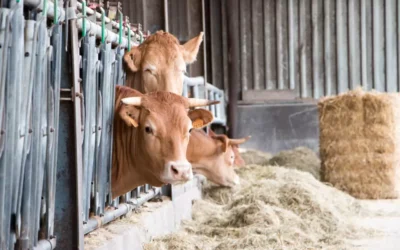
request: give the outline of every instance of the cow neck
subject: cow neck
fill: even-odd
[[[125,132],[123,135],[121,130],[118,130],[113,134],[120,133],[116,138],[121,138],[122,140],[118,142],[114,143],[114,152],[118,152],[117,159],[114,159],[113,169],[112,174],[112,189],[114,198],[118,196],[126,193],[139,186],[140,186],[146,183],[143,179],[143,175],[139,171],[139,167],[141,163],[138,151],[136,135],[137,130],[132,128],[128,134]]]

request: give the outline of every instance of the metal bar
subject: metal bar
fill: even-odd
[[[336,0],[336,20],[337,42],[337,60],[338,69],[337,67],[338,83],[338,93],[341,93],[347,91],[349,87],[348,80],[348,52],[346,26],[346,7],[345,0]]]
[[[276,49],[277,57],[276,63],[277,65],[277,88],[280,89],[284,89],[284,68],[283,70],[284,63],[284,59],[283,55],[284,51],[283,44],[284,46],[283,35],[283,22],[282,18],[283,10],[283,2],[281,1],[276,1],[276,23],[277,51]]]
[[[148,190],[150,191],[139,198],[133,199],[131,200],[127,203],[120,204],[116,210],[110,211],[105,212],[103,216],[95,218],[92,218],[87,221],[87,224],[84,225],[84,234],[85,234],[89,233],[105,224],[106,224],[124,215],[137,208],[160,193],[161,189],[159,188],[154,188],[150,190]]]
[[[335,87],[336,82],[334,80],[334,76],[335,72],[333,68],[334,64],[334,59],[336,56],[335,50],[336,48],[332,46],[334,28],[331,28],[334,24],[331,17],[332,8],[334,8],[334,3],[331,1],[325,1],[324,4],[324,46],[325,68],[325,95],[331,95],[335,92],[331,90]]]
[[[383,62],[384,64],[383,57],[384,59],[383,50],[383,44],[382,37],[384,37],[382,26],[383,21],[382,18],[383,10],[382,5],[382,1],[377,0],[373,0],[373,4],[372,8],[373,14],[373,67],[374,77],[373,88],[379,91],[385,91],[384,67]]]
[[[313,92],[312,94],[313,98],[320,98],[320,93],[324,91],[320,89],[320,81],[323,79],[320,79],[321,71],[323,67],[323,66],[320,53],[320,42],[319,36],[322,30],[320,26],[321,22],[320,24],[318,17],[319,11],[319,6],[322,2],[318,0],[313,0],[312,3],[312,39],[312,54],[313,60],[312,64],[313,70]]]
[[[396,42],[396,4],[397,0],[385,0],[385,33],[386,49],[385,47],[386,56],[385,54],[386,60],[386,90],[389,92],[398,92],[397,80],[398,82],[397,75],[397,50],[398,50]],[[398,39],[400,39],[400,34],[398,34]]]
[[[245,59],[246,59],[247,55],[247,40],[248,32],[246,29],[246,21],[242,11],[241,13],[240,11],[240,24],[241,50],[240,48],[241,54],[241,61],[240,59],[241,67],[240,65],[241,73],[241,81],[242,91],[247,91],[245,90],[249,89],[248,83],[247,72],[248,66]],[[239,2],[240,6],[240,9],[244,10],[245,1],[241,1]],[[265,59],[265,67],[267,67],[267,62]],[[264,32],[266,28],[264,26]],[[215,81],[215,78],[211,80]],[[266,52],[268,50],[265,50],[265,54]],[[266,24],[264,20],[265,26]],[[265,35],[264,33],[264,37],[266,37]]]
[[[276,10],[272,7],[276,1],[263,1],[264,23],[264,69],[265,73],[264,78],[265,84],[264,89],[276,89],[276,77],[275,73],[276,57],[274,57],[274,53],[276,49],[275,40],[275,35],[273,31],[275,14],[274,14]]]
[[[208,77],[207,72],[207,42],[206,38],[207,34],[206,29],[206,21],[205,8],[205,4],[204,0],[202,0],[202,20],[203,38],[203,68],[204,82],[204,86],[206,86]],[[207,94],[205,91],[205,95],[204,98],[207,99]],[[168,0],[164,0],[166,1]],[[189,11],[188,12],[189,14]]]
[[[169,32],[169,22],[168,7],[168,0],[164,0],[164,25],[165,23],[164,27],[166,32]]]
[[[22,165],[25,169],[23,174],[24,178],[20,180],[22,192],[21,197],[21,201],[19,201],[21,208],[21,233],[18,242],[21,249],[25,249],[32,248],[33,244],[33,239],[31,238],[32,230],[32,223],[30,223],[31,219],[32,201],[31,191],[32,187],[32,163],[30,151],[31,149],[31,131],[32,123],[31,125],[32,101],[33,84],[35,68],[35,53],[37,45],[37,30],[36,22],[31,20],[26,20],[25,25],[26,25],[25,32],[25,58],[26,72],[29,72],[23,82],[29,83],[28,89],[28,93],[26,98],[27,102],[26,110],[27,120],[25,133],[27,138],[26,137],[24,148],[24,158]]]
[[[299,52],[300,54],[300,97],[304,98],[308,96],[307,89],[307,69],[306,40],[307,42],[306,35],[306,20],[307,8],[306,1],[301,1],[299,2],[300,6],[299,15],[300,15],[299,20],[299,30],[300,35],[299,40],[302,45]]]
[[[359,8],[358,3],[354,0],[348,1],[348,25],[349,47],[349,85],[350,89],[355,89],[360,83],[361,79],[360,50],[360,46],[359,23],[360,17],[359,12]]]
[[[240,47],[239,40],[236,38],[239,37],[239,32],[237,28],[239,24],[238,22],[239,18],[239,0],[231,0],[230,3],[230,11],[228,11],[228,33],[228,46],[230,53],[231,59],[229,62],[229,70],[230,88],[228,89],[229,93],[229,128],[230,126],[229,133],[230,137],[233,138],[237,135],[236,129],[237,105],[240,76],[240,67],[239,62],[240,54],[239,56]]]
[[[36,245],[33,249],[34,250],[51,250],[55,249],[57,245],[56,242],[56,238],[53,238],[49,240],[42,240],[38,241],[37,247]]]
[[[288,62],[289,70],[289,89],[295,89],[296,87],[296,60],[295,33],[295,21],[294,14],[295,16],[294,8],[294,4],[295,6],[294,0],[289,0],[288,5],[288,26],[289,32],[288,30],[289,54],[289,64]]]
[[[72,86],[76,94],[73,93],[72,97],[74,102],[74,114],[75,122],[74,120],[75,140],[75,181],[76,181],[75,185],[76,191],[75,189],[76,204],[74,204],[76,207],[76,223],[77,227],[74,233],[76,237],[76,244],[77,249],[82,250],[84,249],[84,240],[82,214],[82,154],[81,141],[82,143],[81,118],[81,100],[77,94],[81,94],[81,86],[79,82],[79,52],[78,37],[77,20],[70,20],[71,46],[72,66]],[[77,8],[77,0],[70,0],[70,8]]]
[[[370,80],[368,77],[368,62],[367,37],[367,12],[366,1],[361,1],[361,62],[361,78],[362,86],[363,86],[365,90],[369,89],[368,87]]]
[[[253,88],[256,89],[260,89],[261,78],[260,77],[260,72],[259,57],[260,53],[258,43],[259,45],[259,40],[261,40],[258,36],[259,34],[255,31],[256,27],[259,27],[257,20],[257,13],[260,9],[260,6],[256,4],[259,3],[259,4],[263,3],[259,0],[253,0],[252,2],[251,0],[252,9],[251,13],[252,33],[252,55],[253,63],[252,67],[253,71]],[[233,11],[232,8],[231,11]]]

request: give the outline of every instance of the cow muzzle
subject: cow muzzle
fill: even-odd
[[[193,177],[192,167],[190,163],[187,161],[170,161],[165,164],[166,179],[172,184],[180,182],[185,182],[191,180]]]

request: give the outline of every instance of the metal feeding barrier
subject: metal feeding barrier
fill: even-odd
[[[187,97],[196,98],[204,98],[206,95],[208,100],[217,100],[221,102],[219,104],[215,105],[208,106],[209,111],[213,113],[214,117],[213,124],[225,126],[227,122],[226,112],[226,108],[225,95],[224,91],[220,89],[209,83],[205,84],[204,77],[198,76],[200,77],[188,77],[184,76],[183,96]]]
[[[14,0],[0,8],[0,249],[42,250],[56,248],[57,234],[63,238],[63,244],[71,239],[59,234],[56,229],[67,225],[58,225],[54,215],[63,207],[55,202],[59,197],[55,187],[64,190],[64,186],[58,186],[59,175],[76,175],[76,181],[67,185],[75,185],[76,193],[77,215],[79,223],[75,232],[82,247],[82,236],[136,208],[145,202],[163,193],[162,189],[146,185],[137,188],[112,201],[111,184],[114,96],[115,84],[122,85],[126,82],[123,67],[123,57],[125,50],[142,43],[148,34],[143,34],[140,24],[134,29],[129,23],[128,18],[123,18],[120,4],[106,11],[101,1],[87,4],[83,0],[80,4],[73,0],[68,8],[61,7],[56,0],[52,2],[45,0]],[[215,117],[214,124],[226,125],[224,92],[208,83],[204,88],[204,78],[185,78],[183,96],[202,97],[206,90],[209,100],[220,100],[221,104],[209,107]],[[68,136],[63,128],[75,122],[75,149],[67,153],[59,151]],[[60,162],[65,160],[58,157],[59,153],[75,159],[76,168],[68,168],[71,173],[60,172]],[[60,111],[60,104],[74,101],[73,117]],[[118,22],[111,19],[118,16]],[[75,25],[69,29],[70,24]],[[61,86],[73,86],[68,88]]]

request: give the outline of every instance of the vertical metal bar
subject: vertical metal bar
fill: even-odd
[[[323,3],[318,0],[313,0],[312,3],[312,48],[312,52],[313,60],[312,64],[313,70],[313,91],[312,96],[317,99],[323,94],[323,79],[322,75],[323,67],[323,63],[321,51],[321,44],[323,39],[321,39],[322,35],[322,29],[320,19],[320,13],[321,7]]]
[[[76,143],[75,152],[76,161],[75,168],[76,205],[76,223],[77,227],[75,232],[76,240],[76,249],[83,250],[84,248],[83,234],[82,209],[82,152],[81,143],[82,139],[81,124],[81,99],[75,94],[73,94],[74,106],[74,113],[75,121],[74,125],[75,133],[75,139]],[[72,84],[73,88],[77,94],[81,94],[81,87],[79,81],[79,55],[78,36],[78,32],[76,24],[76,19],[71,19],[70,22],[71,44],[71,51],[73,67],[72,72]],[[70,0],[70,7],[76,9],[77,5],[77,0]]]
[[[169,21],[168,6],[168,0],[164,0],[164,25],[165,23],[164,27],[166,32],[169,32]]]
[[[373,88],[379,91],[385,91],[384,61],[383,46],[384,48],[382,37],[384,37],[384,33],[382,28],[383,24],[382,15],[383,8],[382,7],[382,1],[377,0],[373,0],[373,8],[372,6],[373,12],[373,65],[374,79]]]
[[[396,2],[399,1],[391,0],[385,0],[385,32],[386,50],[385,48],[386,54],[386,77],[387,91],[392,92],[398,92],[397,81],[398,81],[397,76],[397,50],[398,50],[396,42]],[[400,35],[399,33],[397,39],[400,39]]]
[[[262,3],[260,0],[253,0],[251,1],[252,7],[251,15],[252,21],[252,52],[253,66],[252,64],[253,72],[253,85],[255,90],[259,90],[261,86],[260,85],[261,81],[260,74],[259,56],[260,52],[259,50],[261,48],[258,46],[261,39],[260,39],[256,30],[257,27],[259,27],[258,22],[258,17],[257,15],[260,8],[259,4]]]
[[[361,72],[362,72],[361,76],[361,80],[363,88],[366,90],[368,89],[368,85],[370,81],[368,77],[368,61],[367,63],[368,58],[367,53],[368,53],[367,48],[367,12],[366,1],[360,1],[361,5],[361,54],[362,68]]]
[[[307,89],[307,69],[306,40],[306,22],[307,4],[306,6],[307,1],[300,1],[300,16],[299,20],[300,34],[300,39],[301,47],[299,52],[300,54],[300,77],[301,75],[300,82],[300,97],[304,98],[308,96]]]
[[[277,48],[277,58],[276,62],[277,66],[277,88],[281,90],[282,89],[284,88],[284,80],[283,82],[284,74],[283,67],[284,67],[283,48],[283,33],[282,35],[283,31],[284,33],[282,16],[283,8],[283,2],[281,1],[277,1],[276,4],[276,26]]]
[[[276,27],[275,22],[275,11],[274,5],[277,1],[263,1],[264,27],[264,69],[265,73],[264,77],[265,85],[265,89],[276,89],[277,86],[276,81],[276,44],[274,28]]]
[[[25,167],[24,176],[21,182],[23,183],[22,187],[21,204],[21,233],[17,243],[21,249],[33,248],[33,239],[30,237],[33,229],[30,221],[32,205],[31,206],[32,198],[31,194],[32,182],[32,167],[31,154],[29,154],[32,139],[29,131],[32,126],[30,125],[32,109],[32,99],[33,83],[35,68],[35,55],[37,36],[37,29],[36,22],[31,20],[27,20],[25,30],[25,62],[27,74],[25,76],[24,82],[29,83],[27,99],[27,106],[25,109],[27,113],[27,127],[25,136],[27,137],[25,141],[24,154],[27,158],[23,161],[22,166]]]
[[[229,135],[233,139],[236,135],[236,125],[237,109],[238,91],[240,83],[240,66],[239,62],[240,54],[240,46],[238,36],[239,38],[239,32],[237,28],[239,25],[239,0],[232,0],[229,7],[231,11],[228,11],[228,31],[227,29],[228,37],[228,46],[230,53],[231,59],[229,62],[229,70],[230,88],[228,89],[229,93],[229,128],[230,126]]]
[[[358,2],[357,0],[350,0],[348,4],[348,24],[349,28],[348,32],[349,38],[349,81],[350,89],[354,89],[360,85],[361,81],[360,48],[360,35],[359,31],[360,31],[359,24],[360,18]]]
[[[348,48],[346,32],[346,18],[347,20],[346,10],[347,8],[345,0],[336,0],[336,18],[337,24],[336,28],[337,34],[337,63],[338,67],[337,71],[338,79],[338,93],[341,93],[347,91],[349,87],[348,80]]]
[[[54,122],[49,130],[50,133],[53,133],[53,154],[51,157],[51,162],[47,163],[50,165],[48,175],[49,184],[48,191],[48,196],[47,215],[48,217],[47,222],[48,231],[47,233],[48,237],[54,236],[54,225],[55,203],[55,197],[57,166],[58,143],[59,119],[60,100],[61,70],[61,61],[62,57],[61,53],[62,49],[62,27],[59,23],[53,26],[52,39],[53,51],[52,68],[51,66],[52,78],[50,84],[52,88],[52,92],[54,93],[54,112],[53,116]]]
[[[333,70],[334,65],[336,61],[334,59],[336,56],[335,51],[336,53],[336,46],[331,46],[334,39],[333,34],[334,30],[332,27],[334,24],[331,17],[331,13],[334,8],[334,2],[330,1],[324,1],[324,46],[325,68],[325,95],[331,95],[335,92],[331,90],[335,88],[336,83],[334,79],[335,70]]]
[[[207,34],[206,25],[206,15],[205,10],[206,12],[205,5],[205,0],[202,0],[202,26],[204,34],[203,35],[203,68],[204,82],[204,86],[206,87],[208,79],[207,70],[207,42],[206,38]],[[206,92],[204,98],[207,99],[207,94]],[[168,0],[164,0],[166,1]]]
[[[220,11],[221,17],[221,42],[217,42],[222,46],[222,51],[221,49],[222,55],[222,66],[221,70],[222,76],[222,82],[216,85],[223,89],[228,89],[229,87],[228,68],[229,54],[227,44],[227,3],[226,5],[227,0],[221,0],[221,13]],[[215,84],[214,81],[213,84]]]
[[[247,59],[247,42],[248,30],[246,30],[246,20],[243,14],[244,13],[244,7],[245,1],[241,1],[239,2],[240,6],[240,10],[241,8],[243,11],[240,12],[240,27],[239,25],[240,30],[240,34],[241,40],[240,44],[241,48],[241,59],[240,61],[241,65],[240,70],[241,68],[241,79],[242,91],[245,91],[249,89],[248,83],[247,72],[247,66],[248,68],[246,57]]]
[[[292,90],[296,88],[296,50],[295,43],[296,45],[295,24],[295,14],[294,7],[295,3],[293,2],[296,0],[288,0],[288,27],[289,31],[288,31],[289,53],[289,64],[288,62],[289,70],[289,89],[293,89]]]

